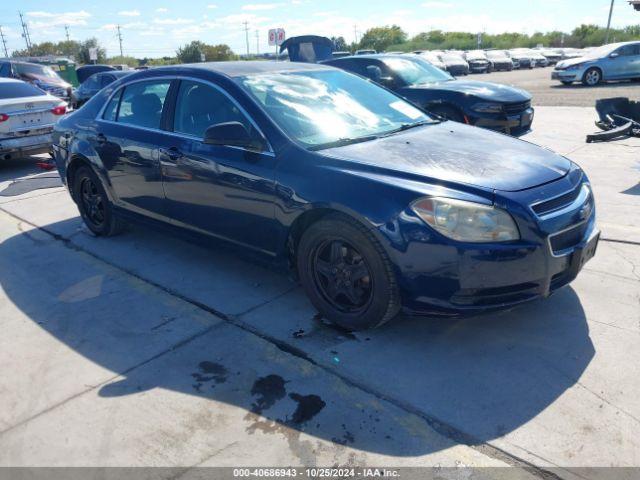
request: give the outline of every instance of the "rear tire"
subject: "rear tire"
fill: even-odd
[[[87,166],[81,166],[75,173],[73,180],[73,186],[74,196],[81,216],[86,226],[97,236],[111,236],[116,235],[122,231],[124,227],[124,223],[114,215],[113,207],[100,180],[93,170]]]
[[[298,246],[296,260],[300,281],[311,302],[324,318],[348,331],[363,330],[378,327],[395,317],[400,310],[400,299],[396,279],[389,259],[385,251],[372,233],[361,224],[342,214],[331,214],[314,223],[304,232]]]
[[[602,82],[602,72],[598,68],[592,67],[587,70],[584,74],[582,79],[582,83],[586,86],[596,86]]]

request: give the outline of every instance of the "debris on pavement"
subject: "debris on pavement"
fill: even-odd
[[[603,131],[587,135],[586,142],[589,143],[606,141],[633,136],[640,137],[640,102],[631,101],[626,97],[618,97],[614,98],[596,100],[596,110],[599,116],[596,126]]]

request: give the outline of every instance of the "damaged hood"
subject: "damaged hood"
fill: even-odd
[[[583,63],[594,62],[597,60],[593,58],[582,57],[578,57],[576,58],[568,59],[557,63],[556,68],[561,69],[566,68]]]
[[[559,179],[569,171],[571,162],[565,158],[548,150],[515,138],[478,128],[448,121],[442,123],[415,128],[401,133],[362,143],[322,150],[317,153],[348,161],[378,167],[401,177],[418,177],[426,183],[441,182],[465,184],[492,190],[515,191],[527,189]]]
[[[473,96],[481,100],[513,103],[531,100],[531,95],[525,91],[514,87],[486,82],[470,80],[453,80],[422,86],[418,85],[411,88],[426,88],[430,90],[436,89],[443,91],[458,92],[467,95]]]

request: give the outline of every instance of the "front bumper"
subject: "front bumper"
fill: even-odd
[[[513,114],[502,113],[498,114],[482,114],[474,112],[468,117],[471,123],[476,126],[502,132],[511,135],[520,135],[530,130],[534,118],[535,110],[531,107],[521,112]]]
[[[576,81],[583,77],[580,70],[556,70],[558,69],[552,71],[551,76],[552,80],[567,81]]]
[[[596,252],[599,236],[595,221],[595,211],[592,194],[587,201],[591,205],[589,217],[580,221],[579,216],[586,202],[556,217],[534,221],[532,211],[528,220],[512,212],[521,232],[522,240],[501,244],[474,244],[455,242],[444,238],[423,225],[417,218],[401,226],[402,235],[408,241],[400,253],[396,248],[393,252],[405,311],[415,314],[456,316],[503,309],[548,296],[572,281]],[[516,192],[504,201],[508,203],[516,198],[529,200],[538,196],[545,187],[541,187],[537,193]],[[564,179],[552,187],[559,193],[566,187],[568,180]],[[560,241],[567,242],[560,251],[557,247]],[[569,231],[574,238],[564,239]]]
[[[4,138],[0,138],[0,155],[13,155],[17,156],[29,154],[44,153],[50,151],[52,143],[52,133],[44,133],[44,134],[24,136]]]

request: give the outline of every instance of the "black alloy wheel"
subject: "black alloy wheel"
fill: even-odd
[[[312,266],[314,276],[315,286],[329,304],[338,311],[345,313],[359,313],[366,309],[372,299],[373,291],[372,278],[368,265],[356,248],[339,238],[328,238],[315,249]]]
[[[85,217],[97,230],[103,227],[105,220],[105,205],[106,199],[103,198],[96,184],[93,179],[87,176],[82,179],[80,185],[80,201],[82,205],[82,209],[85,213]]]
[[[85,225],[97,236],[110,236],[118,234],[123,230],[124,226],[123,222],[114,215],[112,205],[101,182],[93,170],[87,166],[82,166],[78,168],[73,177],[73,196]]]
[[[356,220],[338,213],[327,215],[307,228],[300,239],[296,251],[296,263],[300,281],[311,302],[325,319],[348,330],[361,330],[378,327],[396,316],[400,310],[400,298],[396,278],[391,263],[385,250],[370,230]]]

